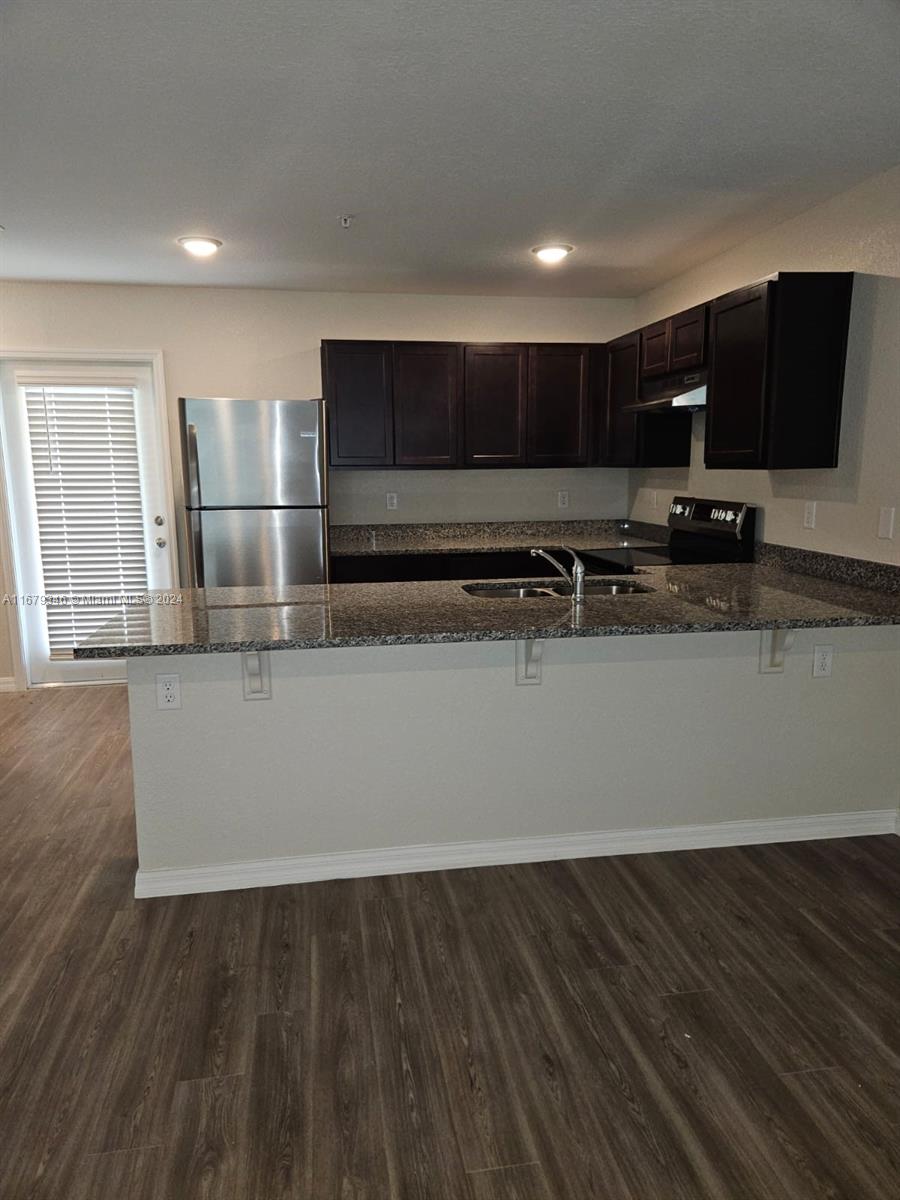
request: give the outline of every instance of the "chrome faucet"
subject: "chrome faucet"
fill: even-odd
[[[561,549],[572,555],[573,563],[571,575],[561,563],[552,555],[540,548],[531,548],[531,556],[541,556],[553,564],[572,588],[572,603],[580,605],[584,603],[584,587],[585,567],[583,562],[575,551],[564,544]]]

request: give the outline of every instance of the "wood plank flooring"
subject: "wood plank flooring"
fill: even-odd
[[[97,687],[0,696],[0,1191],[3,1200],[864,1200],[900,1199],[900,839],[890,837],[602,859],[392,877],[136,902],[126,694],[121,687]]]

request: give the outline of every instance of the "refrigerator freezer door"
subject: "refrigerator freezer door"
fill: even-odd
[[[192,516],[199,535],[200,554],[195,551],[196,585],[206,587],[276,587],[326,582],[327,546],[327,509],[231,509],[195,512]]]
[[[319,506],[326,504],[323,428],[323,405],[321,401],[255,401],[224,398],[198,399],[182,399],[182,434],[188,478],[188,506],[214,507]]]

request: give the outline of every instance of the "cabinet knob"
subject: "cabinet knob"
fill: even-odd
[[[160,548],[164,548],[167,544],[166,539],[162,537],[156,537],[155,542],[156,546]]]

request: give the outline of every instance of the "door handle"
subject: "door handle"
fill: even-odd
[[[187,429],[188,487],[190,506],[195,507],[200,506],[201,500],[199,469],[199,456],[197,440],[197,427],[193,424],[188,424]]]

